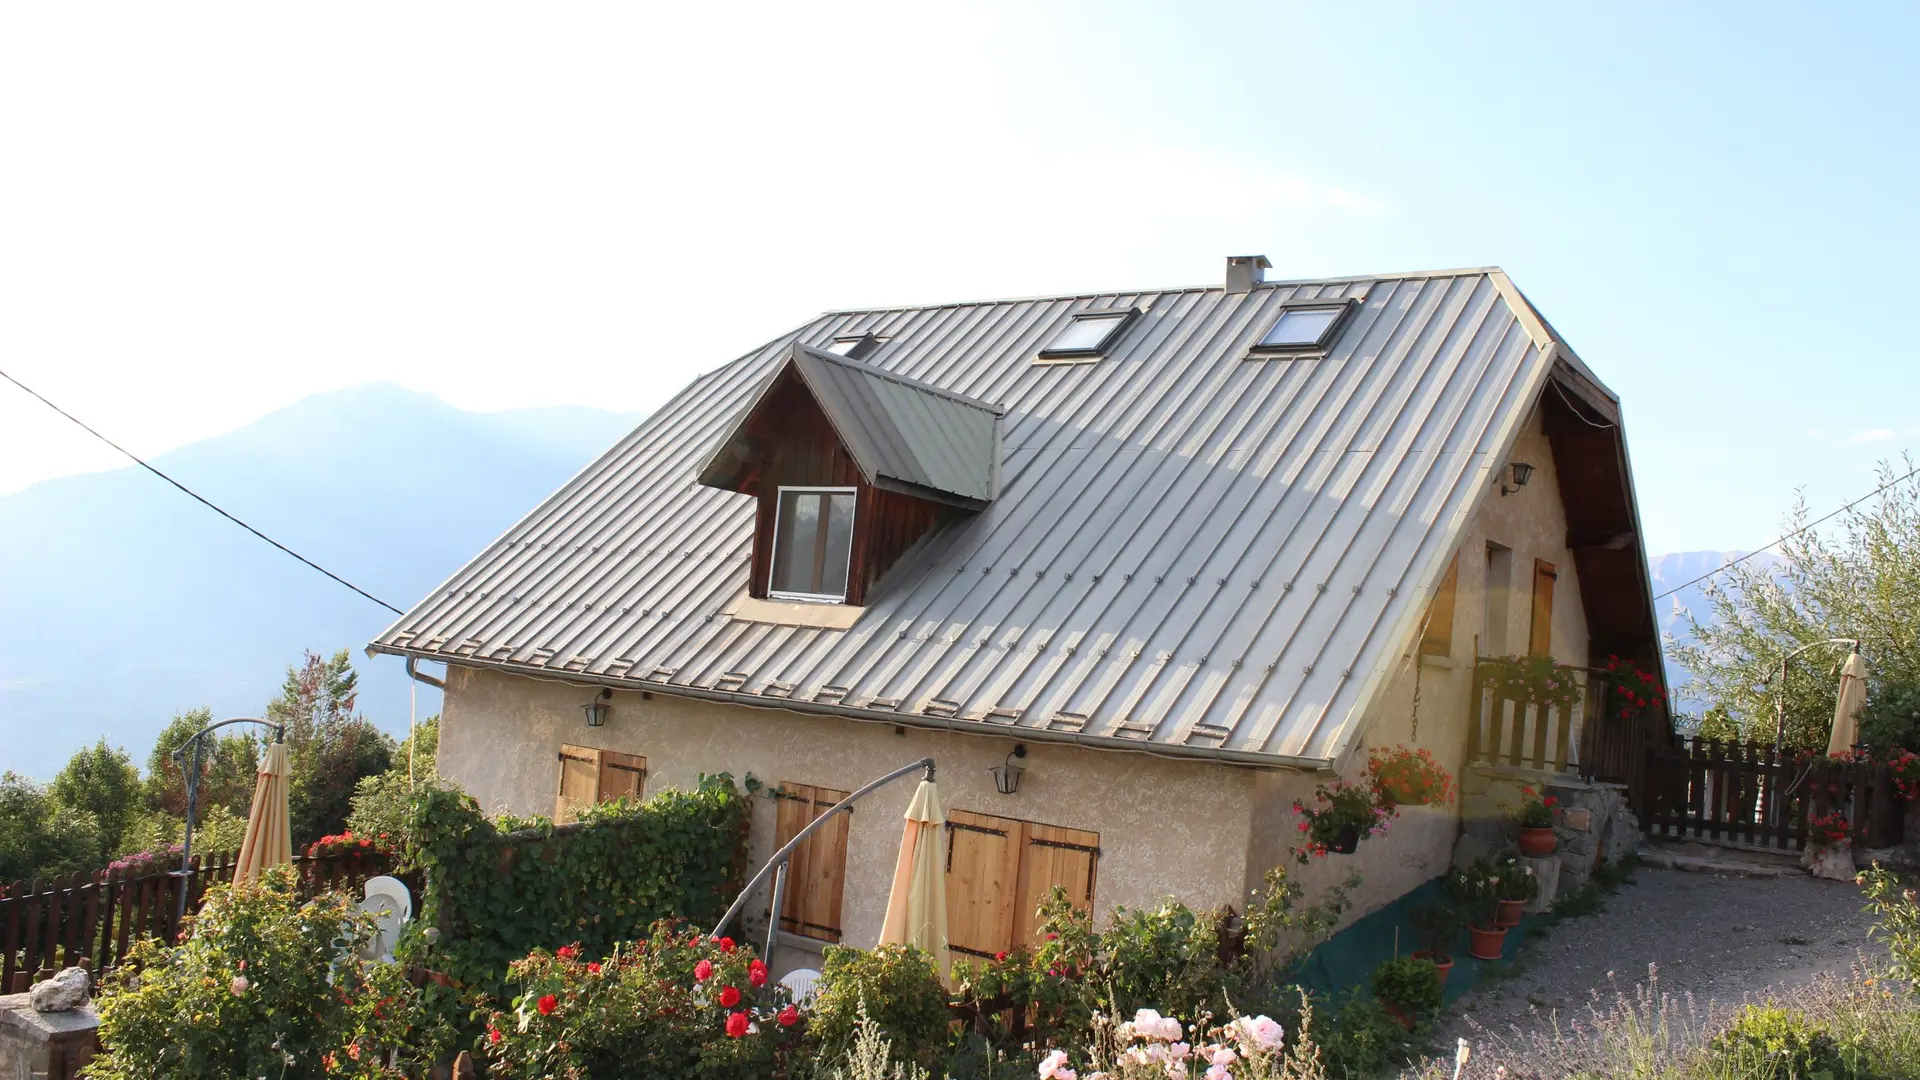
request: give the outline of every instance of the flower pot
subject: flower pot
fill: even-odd
[[[1507,931],[1505,927],[1491,927],[1469,926],[1470,944],[1469,955],[1474,958],[1484,960],[1498,960],[1501,956]]]
[[[1502,928],[1511,928],[1519,925],[1523,917],[1526,900],[1503,900],[1497,901],[1495,920],[1495,925]]]
[[[1440,985],[1444,987],[1448,975],[1454,965],[1454,960],[1450,954],[1437,954],[1423,950],[1412,953],[1415,958],[1430,960],[1435,966]]]
[[[1410,1012],[1403,1010],[1400,1006],[1382,999],[1377,999],[1384,1010],[1407,1030],[1411,1031],[1415,1025],[1415,1018]]]
[[[1358,825],[1346,825],[1328,845],[1328,850],[1333,853],[1344,854],[1351,854],[1356,851],[1362,831]]]
[[[1522,854],[1531,857],[1542,857],[1553,853],[1557,848],[1557,838],[1552,827],[1523,827],[1520,831],[1519,847]]]

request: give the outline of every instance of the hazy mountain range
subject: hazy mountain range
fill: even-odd
[[[327,653],[349,647],[362,674],[360,709],[390,731],[404,731],[408,717],[407,678],[391,657],[368,661],[358,650],[395,617],[237,528],[142,469],[128,468],[45,481],[0,499],[0,767],[47,779],[77,747],[104,735],[143,762],[154,736],[176,711],[208,705],[217,718],[259,714],[304,648]],[[244,520],[387,602],[404,610],[640,421],[640,416],[571,406],[476,414],[388,383],[316,395],[237,431],[162,454],[153,464]],[[420,716],[438,711],[438,696],[422,686]]]
[[[391,657],[368,661],[359,651],[393,616],[252,537],[142,470],[131,468],[48,481],[0,499],[0,768],[48,778],[74,750],[102,735],[143,759],[154,736],[175,712],[205,705],[218,716],[258,715],[302,650],[352,649],[362,676],[361,710],[391,732],[406,729],[408,680]],[[635,426],[641,417],[572,406],[472,414],[430,396],[382,383],[317,395],[246,427],[160,456],[154,464],[240,517],[391,604],[406,609],[579,469]],[[1683,552],[1651,559],[1655,594],[1720,565],[1737,552]],[[1683,607],[1704,611],[1698,584],[1658,603],[1663,630],[1684,635]],[[438,696],[423,686],[417,708],[422,717],[439,710]]]

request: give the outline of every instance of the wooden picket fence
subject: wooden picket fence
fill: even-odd
[[[1905,809],[1886,765],[1781,754],[1767,746],[1693,737],[1665,745],[1648,746],[1643,773],[1629,794],[1646,833],[1659,837],[1724,841],[1785,850],[1801,850],[1807,845],[1809,820],[1837,811],[1847,814],[1856,848],[1881,848],[1901,844]]]
[[[1602,714],[1599,698],[1604,692],[1604,670],[1563,666],[1561,671],[1583,683],[1583,690],[1573,703],[1566,705],[1542,704],[1502,695],[1498,670],[1499,658],[1479,658],[1470,687],[1468,761],[1528,768],[1539,771],[1563,772],[1580,767],[1580,755],[1593,745],[1586,719]]]
[[[189,876],[181,877],[178,864],[78,873],[6,886],[0,898],[0,990],[17,993],[67,967],[84,967],[95,980],[123,961],[134,944],[148,938],[173,939],[180,930],[176,915],[182,882],[187,890],[187,911],[197,911],[208,886],[232,880],[238,853],[194,856]],[[389,858],[381,853],[356,851],[315,857],[295,856],[294,863],[304,891],[355,890],[370,877],[389,873]]]

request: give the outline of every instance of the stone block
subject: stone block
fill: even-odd
[[[1811,871],[1815,877],[1851,883],[1857,873],[1849,844],[1843,842],[1831,848],[1817,849],[1810,847],[1804,851],[1802,861]]]
[[[98,1016],[93,1006],[85,1005],[70,1010],[42,1013],[32,1007],[29,994],[0,996],[0,1076],[12,1080],[23,1077],[32,1080],[69,1080],[78,1077],[97,1051]]]
[[[40,1013],[62,1012],[76,1009],[88,1003],[89,977],[84,969],[77,967],[68,967],[50,978],[32,986],[29,992],[29,1000],[32,1007]]]
[[[1590,808],[1580,807],[1566,812],[1563,821],[1563,827],[1574,832],[1585,833],[1590,830],[1593,812]]]

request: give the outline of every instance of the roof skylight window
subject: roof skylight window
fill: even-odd
[[[1274,351],[1285,352],[1322,350],[1330,343],[1354,305],[1342,303],[1292,307],[1285,309],[1273,325],[1254,347],[1255,351]]]
[[[861,359],[879,347],[882,341],[871,334],[836,338],[824,351],[853,360]]]
[[[1041,352],[1040,356],[1045,359],[1098,357],[1105,355],[1137,313],[1135,309],[1079,312]]]

